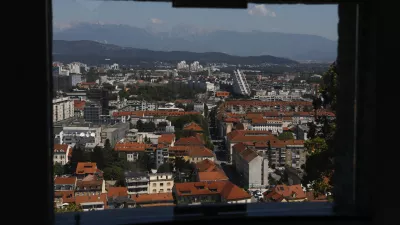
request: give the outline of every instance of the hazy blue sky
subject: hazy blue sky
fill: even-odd
[[[208,29],[222,29],[240,31],[249,31],[254,30],[319,35],[333,40],[337,40],[337,28],[338,18],[336,5],[259,5],[249,4],[248,9],[178,9],[172,8],[171,3],[135,2],[118,1],[116,2],[81,0],[53,0],[53,12],[54,24],[59,27],[67,27],[71,24],[79,22],[97,22],[117,24],[125,24],[138,27],[151,27],[162,30],[167,29],[179,25],[186,25]]]

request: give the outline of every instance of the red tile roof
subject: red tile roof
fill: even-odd
[[[54,152],[62,152],[67,153],[68,149],[69,148],[71,147],[67,144],[54,144]]]
[[[172,111],[174,112],[169,111],[165,111],[161,110],[163,111],[128,111],[114,112],[113,115],[114,117],[127,116],[134,116],[138,117],[149,116],[175,116],[194,115],[198,115],[201,113],[199,112],[194,112],[196,111],[190,112],[182,112]]]
[[[85,101],[75,100],[74,101],[74,108],[76,109],[83,110],[86,104],[86,103]]]
[[[197,124],[198,123],[190,122],[192,123],[185,124],[183,128],[183,130],[189,130],[198,132],[202,132],[203,131],[202,127]]]
[[[133,199],[136,203],[140,204],[149,203],[147,204],[158,203],[166,203],[171,202],[171,204],[174,200],[172,194],[173,193],[155,193],[151,194],[145,194],[131,195],[131,199]]]
[[[97,172],[97,165],[96,163],[88,162],[78,162],[76,170],[76,174],[93,174]]]
[[[195,182],[179,183],[175,183],[175,189],[178,196],[187,196],[208,195],[217,194],[229,201],[236,200],[247,199],[251,198],[250,194],[240,188],[229,181],[216,181],[212,182]]]
[[[162,134],[158,139],[158,144],[167,144],[169,145],[173,143],[171,142],[173,142],[175,138],[175,134]]]
[[[265,142],[269,140],[278,140],[271,132],[267,131],[259,131],[241,130],[235,130],[227,134],[227,136],[228,140],[232,143],[239,142]]]
[[[128,196],[127,188],[125,187],[109,187],[107,190],[108,193],[107,194],[108,198],[116,197],[121,196]]]
[[[199,180],[200,182],[207,181],[218,181],[229,180],[229,179],[222,170],[218,171],[204,172],[199,172],[198,174]]]
[[[75,185],[77,180],[77,177],[56,177],[54,180],[54,184],[62,184]]]
[[[191,136],[189,137],[183,137],[177,140],[174,145],[176,146],[183,145],[197,145],[201,146],[204,145],[204,141],[197,137]]]
[[[75,196],[75,201],[77,205],[80,205],[81,203],[98,202],[103,202],[106,208],[107,204],[107,194],[105,193],[103,193],[99,195],[93,195],[79,196]]]
[[[126,142],[124,143],[116,143],[114,149],[115,151],[128,152],[144,152],[146,149],[151,147],[151,145],[149,144],[134,142]]]

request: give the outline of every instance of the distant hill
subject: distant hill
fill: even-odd
[[[79,23],[72,25],[66,29],[54,29],[53,36],[54,40],[66,40],[70,41],[83,40],[89,40],[102,42],[111,44],[115,44],[119,46],[153,50],[154,51],[186,51],[203,53],[206,52],[220,52],[232,55],[241,56],[251,56],[270,55],[287,58],[295,60],[320,60],[335,61],[337,54],[337,42],[317,35],[293,34],[274,32],[264,32],[258,31],[244,32],[221,30],[210,30],[202,29],[191,26],[178,26],[173,28],[169,31],[159,31],[149,28],[139,28],[126,25]]]
[[[237,64],[258,64],[262,63],[279,64],[298,64],[298,62],[293,60],[266,55],[260,56],[234,56],[222,53],[214,52],[198,53],[183,51],[156,51],[126,47],[122,47],[115,45],[86,40],[78,41],[53,40],[53,56],[54,60],[69,62],[74,61],[79,61],[90,64],[98,64],[105,63],[104,59],[110,59],[114,62],[122,64],[134,63],[146,61],[149,62],[159,61],[172,62],[178,62],[183,60],[190,61],[198,61],[202,63],[216,62],[220,63]]]

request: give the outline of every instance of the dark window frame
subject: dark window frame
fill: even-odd
[[[372,175],[376,177],[376,173],[372,168],[372,153],[376,146],[376,88],[376,44],[376,32],[377,23],[375,17],[371,17],[373,5],[368,2],[358,4],[354,3],[342,3],[338,5],[339,21],[338,63],[340,90],[338,97],[339,107],[337,111],[337,122],[338,126],[337,133],[341,147],[337,149],[336,167],[334,180],[335,184],[334,192],[335,196],[334,210],[336,215],[354,215],[368,217],[373,215],[372,185],[368,181]],[[51,68],[52,62],[52,7],[51,0],[46,0],[45,8],[46,16],[45,24],[46,28],[46,80],[47,90],[46,107],[47,139],[49,153],[47,159],[47,168],[50,172],[45,176],[48,183],[48,221],[54,223],[53,203],[54,199],[52,169],[53,171],[52,109],[52,82]],[[313,4],[346,2],[344,1],[271,1],[253,0],[252,3],[286,4],[299,3],[309,3]],[[63,217],[70,216],[70,220],[64,222],[71,222],[73,214],[64,214]],[[115,213],[111,211],[103,211],[104,214]],[[87,215],[94,214],[100,212],[88,212]],[[286,202],[286,207],[293,207]],[[132,210],[147,210],[144,208]],[[163,217],[156,220],[161,222]],[[359,74],[364,76],[360,79]]]

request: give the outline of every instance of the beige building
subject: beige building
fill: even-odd
[[[172,192],[172,188],[174,185],[174,179],[172,173],[155,173],[153,174],[149,174],[149,185],[148,192],[149,194],[160,193]]]
[[[53,122],[56,122],[68,119],[74,117],[74,101],[69,99],[70,98],[67,97],[63,98],[59,98],[53,99]]]

